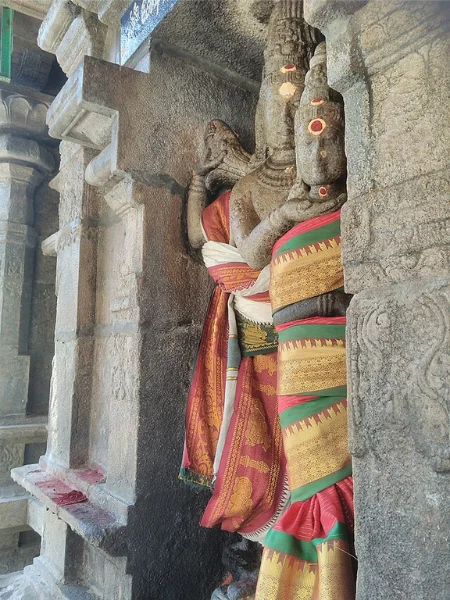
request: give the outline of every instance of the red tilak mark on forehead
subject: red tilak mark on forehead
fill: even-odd
[[[314,134],[318,134],[322,132],[327,124],[321,119],[313,119],[309,124],[308,128],[310,132]]]

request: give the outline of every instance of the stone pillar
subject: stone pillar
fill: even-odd
[[[45,120],[47,106],[32,99],[15,94],[0,93],[0,571],[16,570],[23,567],[29,559],[18,548],[19,533],[27,529],[27,498],[22,489],[10,479],[10,469],[24,464],[27,444],[42,444],[46,439],[46,417],[28,417],[29,381],[30,362],[29,349],[29,334],[34,262],[37,233],[34,227],[34,201],[36,188],[55,167],[53,155],[41,141],[46,132]]]
[[[330,84],[342,93],[345,101],[349,199],[342,217],[343,254],[347,292],[356,294],[349,309],[348,360],[350,407],[350,440],[354,461],[356,517],[356,549],[359,560],[357,600],[380,598],[418,600],[447,600],[450,586],[449,560],[450,506],[449,382],[450,378],[450,217],[448,155],[450,136],[448,105],[450,82],[450,55],[448,51],[450,11],[446,2],[371,0],[367,3],[314,0],[306,0],[306,18],[326,35]]]
[[[207,600],[223,575],[221,561],[222,533],[199,528],[198,521],[209,497],[177,481],[183,446],[185,408],[191,374],[211,286],[204,268],[192,260],[184,235],[184,199],[206,122],[220,117],[241,132],[244,143],[250,142],[258,85],[255,81],[171,48],[158,41],[153,47],[149,74],[87,56],[66,63],[69,80],[51,106],[47,119],[51,136],[64,140],[61,145],[61,168],[57,184],[61,192],[59,233],[53,239],[57,252],[57,325],[47,452],[38,465],[16,469],[13,477],[46,507],[41,556],[24,572],[41,597],[101,597],[109,600],[182,599]],[[41,37],[61,59],[62,48],[70,48],[65,37],[73,36],[72,25],[56,28],[50,11],[41,29]],[[64,2],[54,3],[56,19],[64,15]],[[91,19],[77,22],[81,30]]]

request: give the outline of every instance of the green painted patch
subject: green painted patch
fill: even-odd
[[[12,61],[13,43],[13,11],[9,8],[1,8],[1,24],[0,33],[1,37],[0,42],[0,80],[10,82],[11,80]]]

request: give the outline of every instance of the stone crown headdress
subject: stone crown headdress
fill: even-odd
[[[263,79],[278,79],[280,74],[284,80],[300,81],[303,83],[314,47],[317,43],[317,32],[304,21],[302,0],[277,0],[273,6],[268,25],[267,43],[264,54],[265,64]]]
[[[307,74],[305,80],[305,87],[301,97],[299,111],[302,119],[318,119],[327,116],[336,122],[340,122],[344,123],[344,114],[341,96],[328,85],[327,77],[326,46],[325,42],[321,42],[317,47],[314,54],[310,62],[310,69]]]

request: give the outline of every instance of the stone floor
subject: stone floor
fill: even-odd
[[[37,598],[36,594],[33,589],[26,580],[22,572],[18,572],[0,576],[0,600],[36,600]]]

